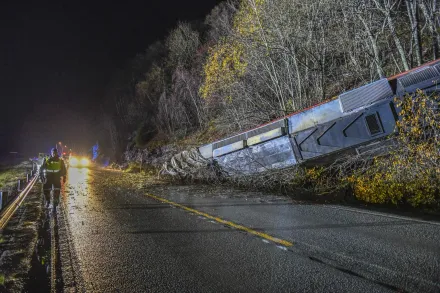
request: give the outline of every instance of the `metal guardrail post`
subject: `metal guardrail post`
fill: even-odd
[[[17,191],[21,191],[21,181],[22,180],[18,179]]]
[[[6,206],[8,202],[9,192],[7,191],[0,191],[0,211]]]

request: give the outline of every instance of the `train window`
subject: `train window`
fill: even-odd
[[[382,133],[383,133],[382,129],[380,125],[380,122],[376,113],[375,114],[371,114],[366,116],[365,118],[368,129],[372,137],[373,136]]]

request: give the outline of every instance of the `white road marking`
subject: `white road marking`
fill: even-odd
[[[375,270],[385,272],[380,274],[380,276],[385,276],[389,274],[393,275],[396,279],[409,279],[415,283],[422,283],[426,285],[431,287],[440,288],[440,282],[434,282],[430,280],[418,277],[419,276],[406,275],[399,271],[366,261],[347,255],[346,254],[328,250],[316,245],[315,245],[297,241],[294,243],[308,247],[308,249],[304,250],[318,255],[317,258],[323,258],[331,262],[341,265],[341,261],[333,257],[336,256],[341,259],[345,260],[350,265],[354,267],[359,266],[359,264],[366,266],[367,267],[360,272],[356,272],[363,276],[365,272],[374,272]],[[342,264],[345,268],[348,265],[342,261]],[[304,248],[299,247],[300,250]]]
[[[352,212],[365,214],[383,217],[393,218],[395,219],[404,220],[421,223],[433,225],[440,226],[440,222],[436,222],[411,218],[407,217],[401,216],[392,215],[378,212],[372,212],[366,211],[359,209],[342,207],[334,206],[325,206],[324,204],[324,207],[339,210],[343,210]]]

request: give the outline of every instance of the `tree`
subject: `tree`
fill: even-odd
[[[166,42],[166,46],[168,50],[168,54],[167,58],[169,66],[172,68],[185,68],[187,69],[191,67],[193,58],[195,57],[197,49],[200,45],[199,33],[191,28],[190,24],[186,23],[179,23],[177,27],[171,31],[167,38]]]
[[[212,41],[216,43],[225,38],[231,34],[232,25],[233,21],[234,13],[237,9],[237,3],[233,2],[222,2],[212,9],[205,19],[205,24],[208,25],[209,29],[207,34],[208,38],[207,42],[209,43]]]
[[[437,0],[419,0],[420,8],[423,14],[430,33],[431,42],[432,46],[432,55],[433,59],[439,58],[440,35],[439,30],[439,8],[437,4]]]
[[[409,66],[405,52],[402,44],[396,30],[395,21],[392,16],[392,12],[398,10],[400,5],[400,1],[382,0],[373,0],[377,8],[384,16],[392,37],[395,43],[397,50],[402,62],[403,66],[405,70],[409,70]]]

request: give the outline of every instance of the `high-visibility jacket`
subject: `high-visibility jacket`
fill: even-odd
[[[60,176],[65,176],[66,174],[66,170],[64,162],[61,158],[57,157],[51,157],[47,159],[46,159],[41,167],[42,170],[46,170],[47,173],[59,173]]]

